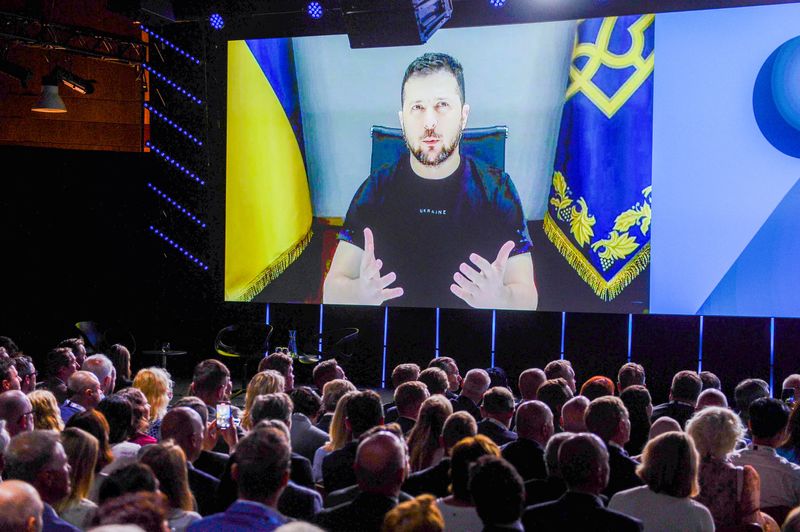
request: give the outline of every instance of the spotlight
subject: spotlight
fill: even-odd
[[[59,80],[54,71],[42,78],[42,90],[40,98],[36,104],[30,109],[35,112],[50,113],[67,113],[66,107],[58,92],[58,84]]]
[[[323,16],[324,10],[321,4],[317,1],[313,1],[308,3],[307,8],[308,15],[312,18],[318,20]]]
[[[210,25],[216,30],[221,30],[224,26],[224,20],[222,16],[218,13],[213,13],[209,19]]]
[[[85,79],[77,75],[70,71],[60,67],[56,67],[55,72],[60,81],[69,88],[81,94],[90,94],[94,92],[94,88],[93,84],[96,80],[91,80]]]
[[[8,76],[18,80],[21,84],[23,88],[27,88],[27,83],[32,79],[32,72],[26,68],[1,58],[0,59],[0,73],[6,74]]]
[[[489,4],[493,7],[495,8],[499,8],[503,7],[506,3],[506,0],[489,0]]]

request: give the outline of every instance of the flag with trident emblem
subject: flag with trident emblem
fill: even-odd
[[[654,52],[654,14],[585,20],[578,25],[561,123],[547,212],[544,221],[545,233],[570,265],[601,299],[609,301],[616,297],[648,266],[650,259],[650,242],[652,159],[652,111]]]

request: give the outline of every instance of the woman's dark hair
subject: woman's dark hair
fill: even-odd
[[[85,431],[97,438],[99,445],[99,450],[95,473],[99,473],[104,467],[113,461],[113,455],[109,445],[109,425],[104,414],[96,410],[90,410],[73,414],[66,424],[66,428],[75,427]]]
[[[159,488],[158,480],[150,467],[142,463],[136,462],[111,472],[102,483],[99,490],[98,500],[101,506],[105,501],[130,493],[143,491],[150,492],[156,492]]]
[[[112,445],[126,441],[134,434],[134,423],[133,408],[128,398],[118,395],[112,395],[103,399],[98,405],[97,410],[106,416],[109,426],[109,443]]]

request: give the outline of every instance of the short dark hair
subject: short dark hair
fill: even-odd
[[[35,371],[35,367],[32,358],[23,354],[12,359],[13,360],[18,373],[21,378],[33,374]]]
[[[465,103],[465,88],[462,65],[454,58],[448,54],[428,52],[415,59],[407,68],[405,72],[401,87],[401,107],[404,102],[405,85],[409,78],[413,76],[425,76],[442,71],[448,72],[454,76],[457,82],[462,105]]]
[[[291,356],[285,353],[275,352],[264,358],[260,362],[258,366],[258,373],[267,370],[275,370],[285,377],[293,364]]]
[[[195,392],[206,393],[211,393],[225,385],[230,376],[230,371],[223,363],[214,359],[207,359],[197,364],[194,369],[192,382]]]
[[[478,514],[485,527],[513,523],[519,519],[523,511],[525,500],[525,492],[523,480],[513,466],[502,458],[489,455],[480,457],[471,467],[470,472],[469,489]]]
[[[13,358],[0,358],[0,381],[7,380],[10,378],[10,370],[13,366],[16,370],[16,365]]]
[[[457,362],[451,357],[445,356],[443,357],[438,357],[431,360],[428,365],[428,368],[438,368],[444,371],[448,375],[450,374],[453,367],[457,367]]]
[[[338,367],[338,363],[336,359],[328,359],[320,362],[315,366],[312,372],[312,378],[315,384],[321,391],[324,384],[337,378],[336,373],[336,368]]]
[[[0,347],[4,348],[10,357],[14,357],[19,351],[19,349],[17,345],[10,337],[6,336],[0,336]]]
[[[757,399],[750,404],[749,409],[749,417],[751,433],[754,437],[765,438],[771,438],[784,430],[788,422],[790,411],[787,405],[783,402],[773,398],[766,397]]]
[[[346,405],[346,418],[349,422],[352,430],[353,437],[356,438],[364,432],[372,427],[380,424],[384,416],[380,396],[375,392],[371,390],[356,392]]]
[[[406,382],[417,380],[420,374],[420,367],[414,363],[404,363],[396,366],[393,370],[391,375],[392,385],[396,388]]]
[[[34,484],[39,473],[44,470],[50,464],[57,445],[60,445],[59,435],[56,431],[44,430],[36,430],[21,433],[12,438],[5,452],[5,478],[20,480]]]
[[[757,399],[770,396],[769,387],[767,383],[761,379],[748,378],[742,381],[735,387],[734,396],[736,407],[740,412],[740,414],[744,420],[748,420],[748,410],[751,403]]]
[[[134,424],[133,407],[129,399],[118,394],[114,394],[103,399],[97,406],[97,410],[104,415],[109,425],[109,444],[114,444],[126,441],[133,434]]]
[[[592,401],[587,408],[585,414],[585,421],[588,431],[597,435],[605,442],[609,441],[617,432],[620,421],[628,416],[627,409],[620,398],[612,396],[603,396]]]
[[[544,369],[545,374],[548,380],[554,380],[552,379],[562,378],[566,381],[569,376],[569,369],[573,369],[571,362],[565,359],[560,359],[558,360],[553,360],[546,365]]]
[[[293,405],[289,396],[285,393],[276,393],[258,395],[253,402],[250,413],[251,421],[253,425],[264,419],[277,419],[289,425],[293,411]]]
[[[509,382],[507,374],[503,368],[497,366],[489,368],[486,368],[486,371],[489,376],[490,380],[490,387],[503,386],[501,387],[509,388]]]
[[[709,371],[701,371],[699,374],[702,384],[702,390],[710,389],[714,389],[721,390],[721,382],[719,378],[713,373]]]
[[[208,425],[208,415],[209,417],[208,409],[204,402],[199,398],[195,396],[184,396],[176,401],[172,406],[172,408],[181,407],[186,407],[192,409],[199,414],[204,425]]]
[[[58,347],[51,350],[46,356],[45,367],[48,375],[52,377],[56,376],[59,370],[70,363],[70,359],[69,355],[73,354],[71,349],[67,347]]]
[[[85,346],[85,342],[84,342],[83,338],[77,337],[73,337],[75,338],[70,338],[63,340],[58,343],[57,347],[66,347],[72,349],[73,353],[77,350],[78,346]]]
[[[444,394],[449,388],[447,373],[439,367],[429,367],[419,373],[418,380],[426,385],[430,394]]]
[[[628,362],[623,365],[618,372],[617,379],[620,388],[620,392],[629,386],[634,385],[645,385],[645,371],[642,365],[632,362]]]
[[[625,388],[620,395],[620,398],[627,409],[632,424],[638,420],[638,422],[648,427],[650,426],[649,416],[647,414],[647,407],[652,404],[651,396],[647,388],[641,385],[632,385]]]
[[[419,381],[410,381],[402,384],[395,390],[394,397],[396,406],[401,415],[406,412],[412,407],[421,405],[429,396],[426,384]]]
[[[514,397],[508,389],[502,386],[495,386],[486,391],[484,395],[483,395],[482,406],[487,412],[500,414],[512,412],[514,411]]]
[[[573,397],[572,392],[564,378],[556,378],[545,381],[539,388],[537,392],[537,399],[547,405],[553,414],[554,418],[554,424],[558,427],[561,414],[561,409],[566,402]]]
[[[275,494],[280,488],[283,475],[289,471],[291,458],[290,445],[284,433],[277,428],[256,428],[250,432],[239,442],[233,455],[234,460],[238,467],[238,487],[240,495],[247,499],[262,500]]]
[[[294,405],[294,412],[303,414],[310,418],[317,416],[321,412],[322,402],[321,397],[313,390],[307,386],[300,386],[293,388],[289,395]]]
[[[686,370],[682,370],[675,374],[672,381],[671,390],[672,398],[677,400],[696,401],[702,389],[702,382],[696,371]]]
[[[472,415],[465,411],[458,411],[448,416],[444,423],[442,430],[442,437],[445,448],[450,449],[463,438],[475,436],[477,433],[477,424],[475,419]]]
[[[140,462],[134,462],[110,473],[100,485],[98,500],[101,505],[106,501],[126,494],[144,491],[151,492],[156,492],[158,489],[158,481],[156,476],[149,466]]]

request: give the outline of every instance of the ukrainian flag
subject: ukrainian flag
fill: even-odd
[[[248,41],[230,41],[228,50],[226,229],[225,254],[225,299],[229,301],[249,301],[281,274],[304,250],[311,238],[312,211],[303,152],[302,130],[291,41],[286,38]]]
[[[563,112],[547,212],[544,221],[545,233],[571,266],[602,300],[609,301],[616,297],[650,264],[650,243],[652,160],[652,112],[654,53],[654,14],[586,20],[579,22]]]

